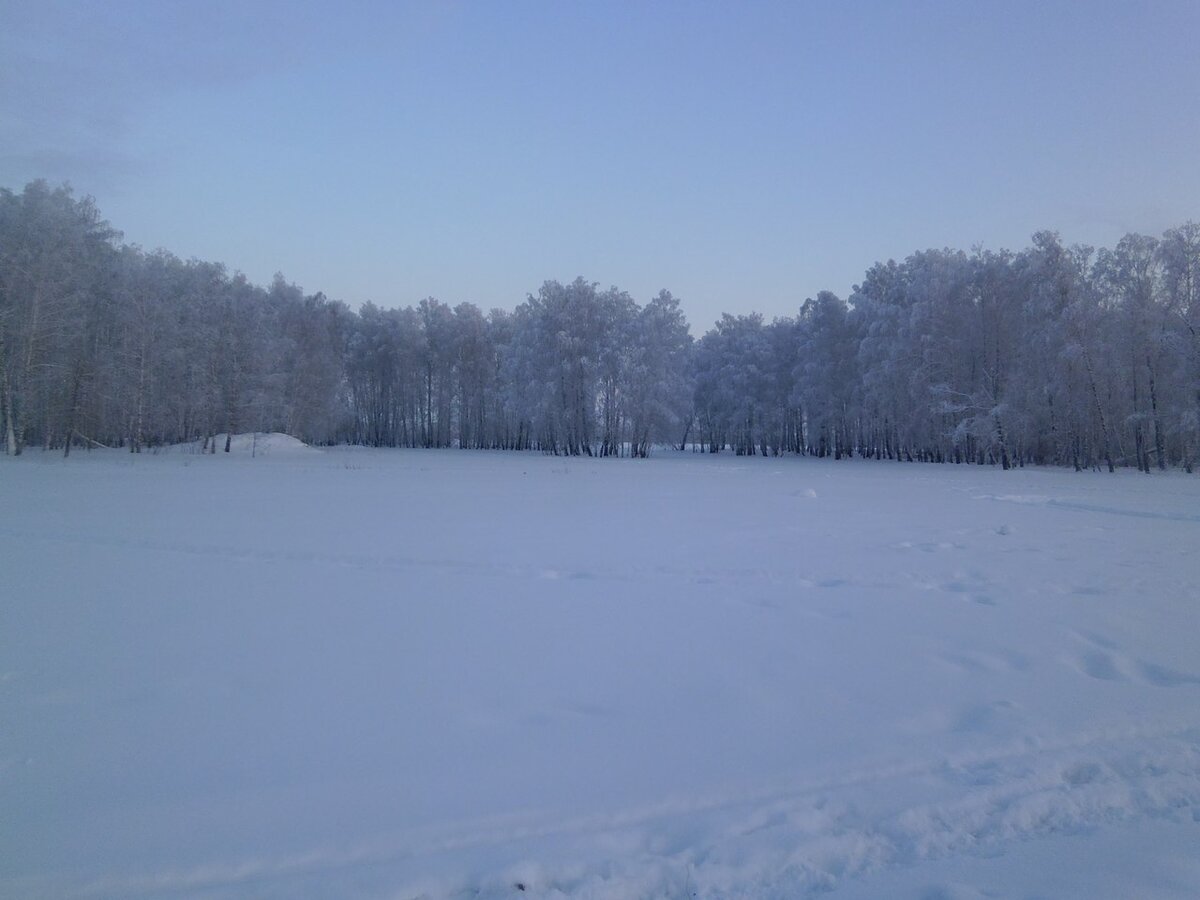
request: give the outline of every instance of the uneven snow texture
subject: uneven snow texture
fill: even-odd
[[[304,450],[298,452],[28,455],[0,466],[0,896],[7,897],[768,898],[1197,897],[1200,883],[1200,478],[880,463],[661,454],[649,460],[583,460],[459,451]]]

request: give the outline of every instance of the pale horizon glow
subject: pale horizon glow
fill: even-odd
[[[291,281],[352,305],[409,306],[424,297],[510,309],[547,279],[584,278],[624,289],[643,302],[665,287],[681,299],[694,331],[703,331],[723,312],[787,316],[822,289],[846,296],[870,264],[931,247],[1021,249],[1038,229],[1057,230],[1066,242],[1110,246],[1130,230],[1153,235],[1200,216],[1200,96],[1199,7],[1196,3],[807,4],[426,4],[220,3],[197,5],[0,2],[0,186],[15,190],[39,176],[95,197],[101,211],[133,243],[225,264],[264,284],[279,270]]]

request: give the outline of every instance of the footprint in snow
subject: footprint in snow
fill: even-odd
[[[1120,651],[1116,643],[1101,635],[1081,631],[1072,633],[1076,639],[1089,645],[1089,649],[1074,659],[1074,665],[1081,673],[1098,680],[1118,682],[1131,682],[1166,688],[1195,685],[1200,685],[1200,676],[1178,670],[1146,660],[1130,656]]]
[[[1105,768],[1096,762],[1086,761],[1081,761],[1069,767],[1063,771],[1062,776],[1064,783],[1073,786],[1081,786],[1095,783],[1104,779],[1106,772]]]
[[[985,900],[993,895],[989,893],[985,893],[969,885],[957,884],[930,886],[920,896],[920,900]]]
[[[1001,700],[988,703],[969,706],[959,711],[952,720],[950,730],[956,733],[1007,733],[1012,731],[1012,713],[1018,708],[1012,701]]]
[[[1200,676],[1177,671],[1167,667],[1143,661],[1135,661],[1136,670],[1143,680],[1158,687],[1176,687],[1182,685],[1200,685]]]
[[[1083,654],[1078,661],[1079,667],[1084,674],[1095,679],[1109,681],[1128,681],[1127,677],[1121,672],[1118,658],[1112,654],[1105,651],[1096,651]]]
[[[1074,637],[1089,644],[1097,646],[1107,650],[1117,650],[1119,646],[1115,641],[1103,635],[1093,632],[1083,630],[1079,630],[1072,633]]]
[[[943,662],[964,672],[973,673],[989,672],[996,673],[1026,671],[1029,667],[1029,659],[1018,653],[1003,650],[998,652],[978,651],[966,651],[941,654],[938,658]]]
[[[977,604],[985,606],[996,606],[995,600],[989,595],[978,591],[983,583],[974,583],[962,578],[943,583],[938,586],[940,590],[950,593],[968,595],[971,600]]]
[[[966,549],[966,545],[962,543],[945,541],[935,542],[923,542],[903,541],[893,545],[895,549],[906,550],[919,550],[926,553],[933,553],[954,550],[961,550]]]
[[[942,773],[943,778],[952,783],[965,785],[971,787],[983,787],[1002,784],[1011,779],[1011,773],[998,760],[985,760],[964,765],[954,765],[947,762]]]

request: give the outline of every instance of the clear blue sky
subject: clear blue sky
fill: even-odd
[[[584,277],[626,289],[642,302],[664,286],[682,298],[694,330],[704,331],[722,311],[786,315],[821,288],[845,295],[870,263],[929,247],[1023,247],[1036,229],[1058,229],[1066,241],[1110,246],[1127,230],[1154,234],[1200,215],[1200,2],[975,3],[429,2],[423,4],[0,1],[0,185],[16,189],[34,177],[71,181],[133,242],[224,263],[264,283],[278,270],[303,286],[352,303],[410,304],[425,296],[511,308],[548,278]]]

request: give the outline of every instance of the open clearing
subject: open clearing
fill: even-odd
[[[832,891],[832,898],[1196,897],[1200,886],[1200,477],[1053,471],[661,453],[643,462],[458,451],[314,450],[266,444],[267,453],[36,455],[0,463],[0,897],[796,897]]]

